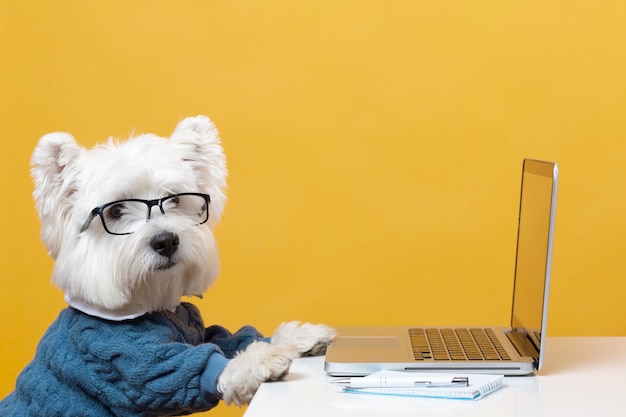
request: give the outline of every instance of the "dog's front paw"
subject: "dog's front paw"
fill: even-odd
[[[336,335],[336,331],[328,326],[321,324],[302,323],[296,321],[290,322],[282,323],[272,337],[272,344],[279,345],[295,345],[301,356],[312,356],[324,354],[328,345],[332,342]]]
[[[286,375],[292,362],[298,355],[296,347],[289,345],[275,345],[262,342],[254,342],[229,362],[218,379],[218,390],[222,395],[223,400],[228,404],[234,403],[239,406],[249,403],[260,385],[266,381],[276,380]]]

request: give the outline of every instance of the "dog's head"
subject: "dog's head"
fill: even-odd
[[[119,143],[112,140],[88,150],[80,147],[68,133],[53,133],[42,137],[32,157],[32,173],[35,183],[34,197],[42,224],[42,238],[51,256],[56,260],[53,277],[55,284],[74,302],[112,315],[160,310],[175,307],[183,295],[202,295],[216,278],[219,268],[218,254],[213,230],[222,213],[225,201],[224,188],[227,173],[225,159],[216,129],[208,117],[199,116],[182,120],[168,139],[152,135],[141,135]]]

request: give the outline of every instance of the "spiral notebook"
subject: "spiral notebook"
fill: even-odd
[[[505,385],[505,379],[503,375],[483,374],[451,374],[449,378],[456,377],[466,377],[468,381],[468,386],[448,387],[378,387],[356,388],[344,388],[344,392],[358,394],[369,394],[395,396],[422,397],[467,400],[478,400],[501,388]],[[380,371],[362,378],[373,378],[378,379],[386,377],[392,377],[403,372],[391,371]],[[440,378],[445,374],[437,373],[433,374],[425,373],[418,373],[420,379],[427,379],[432,376],[434,378]]]

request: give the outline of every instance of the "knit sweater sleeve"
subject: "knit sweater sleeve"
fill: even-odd
[[[70,308],[63,310],[41,340],[35,357],[18,378],[15,391],[0,403],[0,415],[23,416],[75,416],[88,414],[92,416],[168,416],[189,414],[207,410],[217,405],[221,397],[217,389],[217,380],[232,356],[256,340],[266,340],[253,327],[246,327],[233,334],[219,325],[206,328],[196,307],[183,303],[173,312],[152,313],[130,321],[112,322],[89,316]]]
[[[177,415],[206,410],[215,406],[221,397],[216,388],[218,377],[229,361],[216,345],[207,343],[195,346],[182,342],[171,341],[171,335],[161,327],[142,323],[111,331],[112,326],[88,327],[82,329],[80,337],[75,340],[82,356],[81,362],[86,366],[80,369],[70,366],[62,367],[69,373],[76,373],[71,377],[80,381],[83,389],[92,390],[92,395],[96,397],[117,415]],[[142,328],[146,325],[150,328]]]
[[[205,343],[211,343],[219,346],[227,358],[233,358],[237,352],[245,350],[246,347],[255,341],[263,341],[268,343],[272,340],[270,338],[266,338],[252,326],[245,326],[233,334],[225,328],[217,325],[209,326],[205,331],[205,335],[204,339]]]

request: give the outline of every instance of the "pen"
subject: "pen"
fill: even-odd
[[[469,385],[468,377],[447,377],[435,378],[431,377],[422,379],[414,375],[409,375],[405,376],[391,376],[369,377],[343,378],[332,379],[332,383],[348,388],[404,388],[425,387],[429,388],[452,387],[465,387]]]

